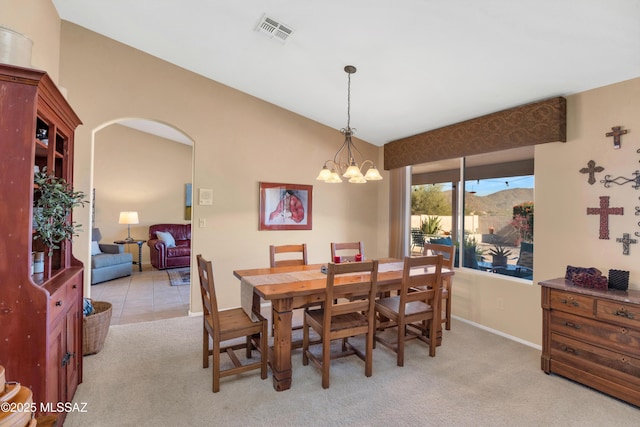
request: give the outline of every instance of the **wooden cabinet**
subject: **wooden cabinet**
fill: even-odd
[[[611,395],[640,407],[640,291],[597,290],[578,287],[563,278],[540,282],[542,290],[543,326],[543,346],[541,366],[546,373],[556,373]]]
[[[32,389],[35,404],[66,402],[71,401],[78,384],[82,381],[82,348],[83,266],[72,254],[70,242],[63,242],[50,258],[40,239],[34,239],[33,220],[33,207],[35,190],[34,167],[47,169],[49,173],[73,183],[73,156],[74,130],[81,122],[49,77],[46,72],[0,64],[0,189],[0,307],[0,363],[12,374],[12,379]],[[31,274],[32,251],[45,251],[44,273]]]

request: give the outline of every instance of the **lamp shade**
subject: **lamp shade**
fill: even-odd
[[[136,211],[128,211],[124,212],[120,212],[118,224],[139,224],[138,212]]]

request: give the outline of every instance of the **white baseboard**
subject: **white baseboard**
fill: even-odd
[[[476,327],[495,334],[528,346],[537,349],[541,351],[542,347],[541,346],[522,339],[488,327],[468,320],[466,319],[451,315],[451,317],[462,322],[469,324]]]

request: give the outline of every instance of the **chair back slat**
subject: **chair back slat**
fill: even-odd
[[[278,246],[274,245],[270,245],[270,266],[271,268],[287,266],[304,265],[308,265],[307,254],[307,249],[306,242],[302,244],[282,245]],[[299,254],[296,258],[278,259],[277,254],[288,254],[289,258],[293,254]]]
[[[449,269],[453,269],[453,263],[455,250],[455,246],[451,245],[438,244],[432,243],[425,243],[423,249],[423,255],[427,256],[432,255],[437,255],[439,254],[443,256],[442,266]]]
[[[361,241],[359,242],[355,242],[337,243],[331,242],[331,257],[330,262],[334,261],[336,255],[340,255],[343,261],[348,261],[352,262],[355,261],[355,254],[362,254],[362,260],[364,260],[364,249],[363,242]],[[346,251],[347,255],[343,255],[342,256],[342,251]],[[339,250],[341,253],[338,253]]]
[[[198,253],[197,260],[201,294],[204,312],[204,316],[211,316],[212,322],[214,329],[219,332],[219,328],[218,305],[215,290],[214,279],[211,261],[207,261]]]
[[[325,314],[323,322],[323,327],[325,331],[331,331],[331,317],[351,313],[362,313],[366,316],[374,311],[375,298],[377,291],[377,283],[378,261],[376,260],[353,263],[336,264],[332,262],[328,263],[327,282],[325,293]],[[352,297],[363,297],[363,299],[350,300],[346,302],[339,299],[335,298],[335,293],[336,280],[348,274],[354,273],[368,273],[364,280],[355,282],[352,284],[337,284],[340,288],[340,294],[346,294],[351,290],[358,290]]]
[[[436,298],[439,299],[441,290],[441,272],[443,260],[442,255],[430,255],[432,256],[410,257],[405,257],[404,262],[402,288],[400,296],[400,303],[399,308],[400,314],[404,314],[406,308],[406,304],[415,301],[420,301],[435,308],[437,304]]]

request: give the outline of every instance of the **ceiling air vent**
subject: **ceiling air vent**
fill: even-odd
[[[293,33],[293,29],[286,25],[279,22],[272,18],[270,18],[265,15],[264,14],[255,30],[269,37],[270,38],[278,40],[284,43]]]

